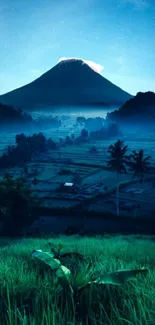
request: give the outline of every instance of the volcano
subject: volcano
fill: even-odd
[[[4,104],[11,105],[26,110],[34,110],[58,107],[73,106],[98,106],[102,107],[113,106],[121,106],[126,101],[133,97],[131,95],[115,85],[95,71],[84,61],[80,59],[69,59],[67,60],[63,60],[56,65],[51,69],[32,82],[26,85],[0,96],[0,102]]]

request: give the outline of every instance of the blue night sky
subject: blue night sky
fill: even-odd
[[[151,90],[155,92],[155,0],[28,0],[24,1],[20,0],[1,0],[0,5],[0,43],[1,47],[0,54],[0,94],[4,93],[24,85],[32,81],[51,68],[63,57],[77,57],[92,61],[99,64],[98,68],[105,77],[120,87],[134,95],[139,91],[146,91]],[[100,69],[103,65],[104,69]]]

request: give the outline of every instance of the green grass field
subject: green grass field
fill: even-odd
[[[75,260],[69,260],[68,264],[73,266],[74,274],[77,267],[81,272],[80,282],[84,281],[87,276],[86,271],[87,264],[91,261],[93,274],[112,272],[122,269],[134,269],[145,267],[150,269],[146,277],[140,275],[124,284],[119,286],[113,285],[102,285],[89,289],[85,289],[79,298],[77,306],[66,293],[63,293],[61,286],[56,285],[54,274],[47,269],[44,273],[41,267],[31,256],[32,250],[36,249],[49,250],[48,243],[48,239],[24,239],[12,241],[8,239],[1,239],[0,244],[0,279],[1,283],[0,290],[0,325],[89,325],[106,325],[155,325],[155,257],[154,253],[155,249],[155,238],[149,239],[139,236],[120,237],[122,236],[112,237],[106,235],[105,237],[81,238],[77,236],[52,238],[51,242],[60,242],[67,245],[70,249],[76,247],[79,252],[83,253],[86,257],[85,262],[78,262]]]

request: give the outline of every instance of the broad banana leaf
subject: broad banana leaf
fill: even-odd
[[[141,268],[143,269],[131,270],[132,269],[125,270],[121,270],[116,272],[110,273],[105,274],[101,276],[99,276],[99,278],[94,281],[93,282],[97,284],[111,284],[118,285],[122,284],[131,279],[136,277],[138,274],[142,274],[146,275],[148,273],[148,269]]]
[[[46,264],[50,266],[52,270],[56,270],[56,274],[58,278],[58,282],[64,287],[68,287],[71,289],[69,281],[71,274],[70,270],[66,267],[62,265],[60,261],[54,258],[53,254],[52,254],[48,252],[44,252],[41,250],[34,250],[32,254],[32,256],[37,258],[42,261]]]
[[[62,265],[60,267],[56,272],[57,276],[60,277],[64,277],[69,280],[71,275],[71,271],[66,267]]]
[[[146,269],[142,268],[142,269],[133,270],[127,269],[129,270],[122,270],[115,272],[109,273],[102,275],[95,280],[94,281],[90,281],[87,283],[83,285],[78,288],[78,291],[80,291],[91,285],[95,284],[99,285],[104,284],[121,285],[135,277],[139,274],[144,274],[145,276],[148,272],[148,269]]]
[[[66,267],[62,265],[61,265],[59,269],[56,272],[57,278],[58,276],[58,282],[63,286],[61,287],[69,289],[69,291],[73,292],[72,288],[70,284],[71,271]]]
[[[61,262],[59,260],[55,259],[53,254],[48,252],[44,252],[41,250],[35,250],[32,252],[32,256],[42,261],[46,264],[50,266],[53,269],[51,270],[56,270],[61,267]]]

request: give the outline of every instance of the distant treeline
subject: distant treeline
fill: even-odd
[[[9,145],[6,149],[5,151],[0,158],[0,168],[7,168],[24,164],[31,161],[33,159],[34,155],[37,155],[42,153],[46,153],[48,149],[54,149],[55,147],[55,142],[51,139],[46,139],[44,135],[41,133],[37,133],[39,134],[34,134],[31,136],[27,136],[24,134],[17,134],[15,140],[15,145]]]
[[[55,117],[51,115],[47,116],[48,117],[42,116],[35,120],[34,120],[30,114],[22,111],[21,109],[13,107],[14,106],[7,105],[0,103],[0,130],[2,131],[6,130],[12,132],[12,131],[19,132],[19,130],[25,126],[25,130],[29,125],[30,129],[33,129],[39,130],[49,127],[59,127],[61,124],[61,120],[59,120],[58,116]]]
[[[1,127],[6,124],[13,124],[14,122],[17,123],[23,123],[32,122],[33,120],[30,114],[26,113],[25,113],[20,109],[14,108],[13,106],[7,105],[0,103],[0,125]]]
[[[118,126],[115,122],[106,121],[105,119],[100,117],[92,118],[87,118],[80,116],[81,117],[77,117],[76,123],[81,127],[81,135],[75,139],[74,143],[79,143],[85,139],[85,141],[92,141],[103,140],[115,137],[121,136],[123,135],[122,132]]]
[[[0,158],[0,168],[8,168],[16,166],[20,166],[31,161],[35,159],[39,159],[42,154],[46,154],[50,150],[56,150],[62,147],[74,145],[79,145],[83,143],[89,142],[90,143],[95,140],[102,140],[120,135],[120,131],[115,124],[110,124],[106,127],[102,127],[100,130],[89,133],[85,128],[81,130],[80,136],[76,137],[73,133],[71,136],[67,136],[64,139],[60,138],[58,142],[54,142],[52,138],[46,138],[42,132],[36,133],[32,135],[27,136],[23,133],[16,135],[15,140],[15,145],[11,145],[7,146],[4,152]],[[90,150],[90,152],[95,153],[97,152],[96,146],[93,146]]]

